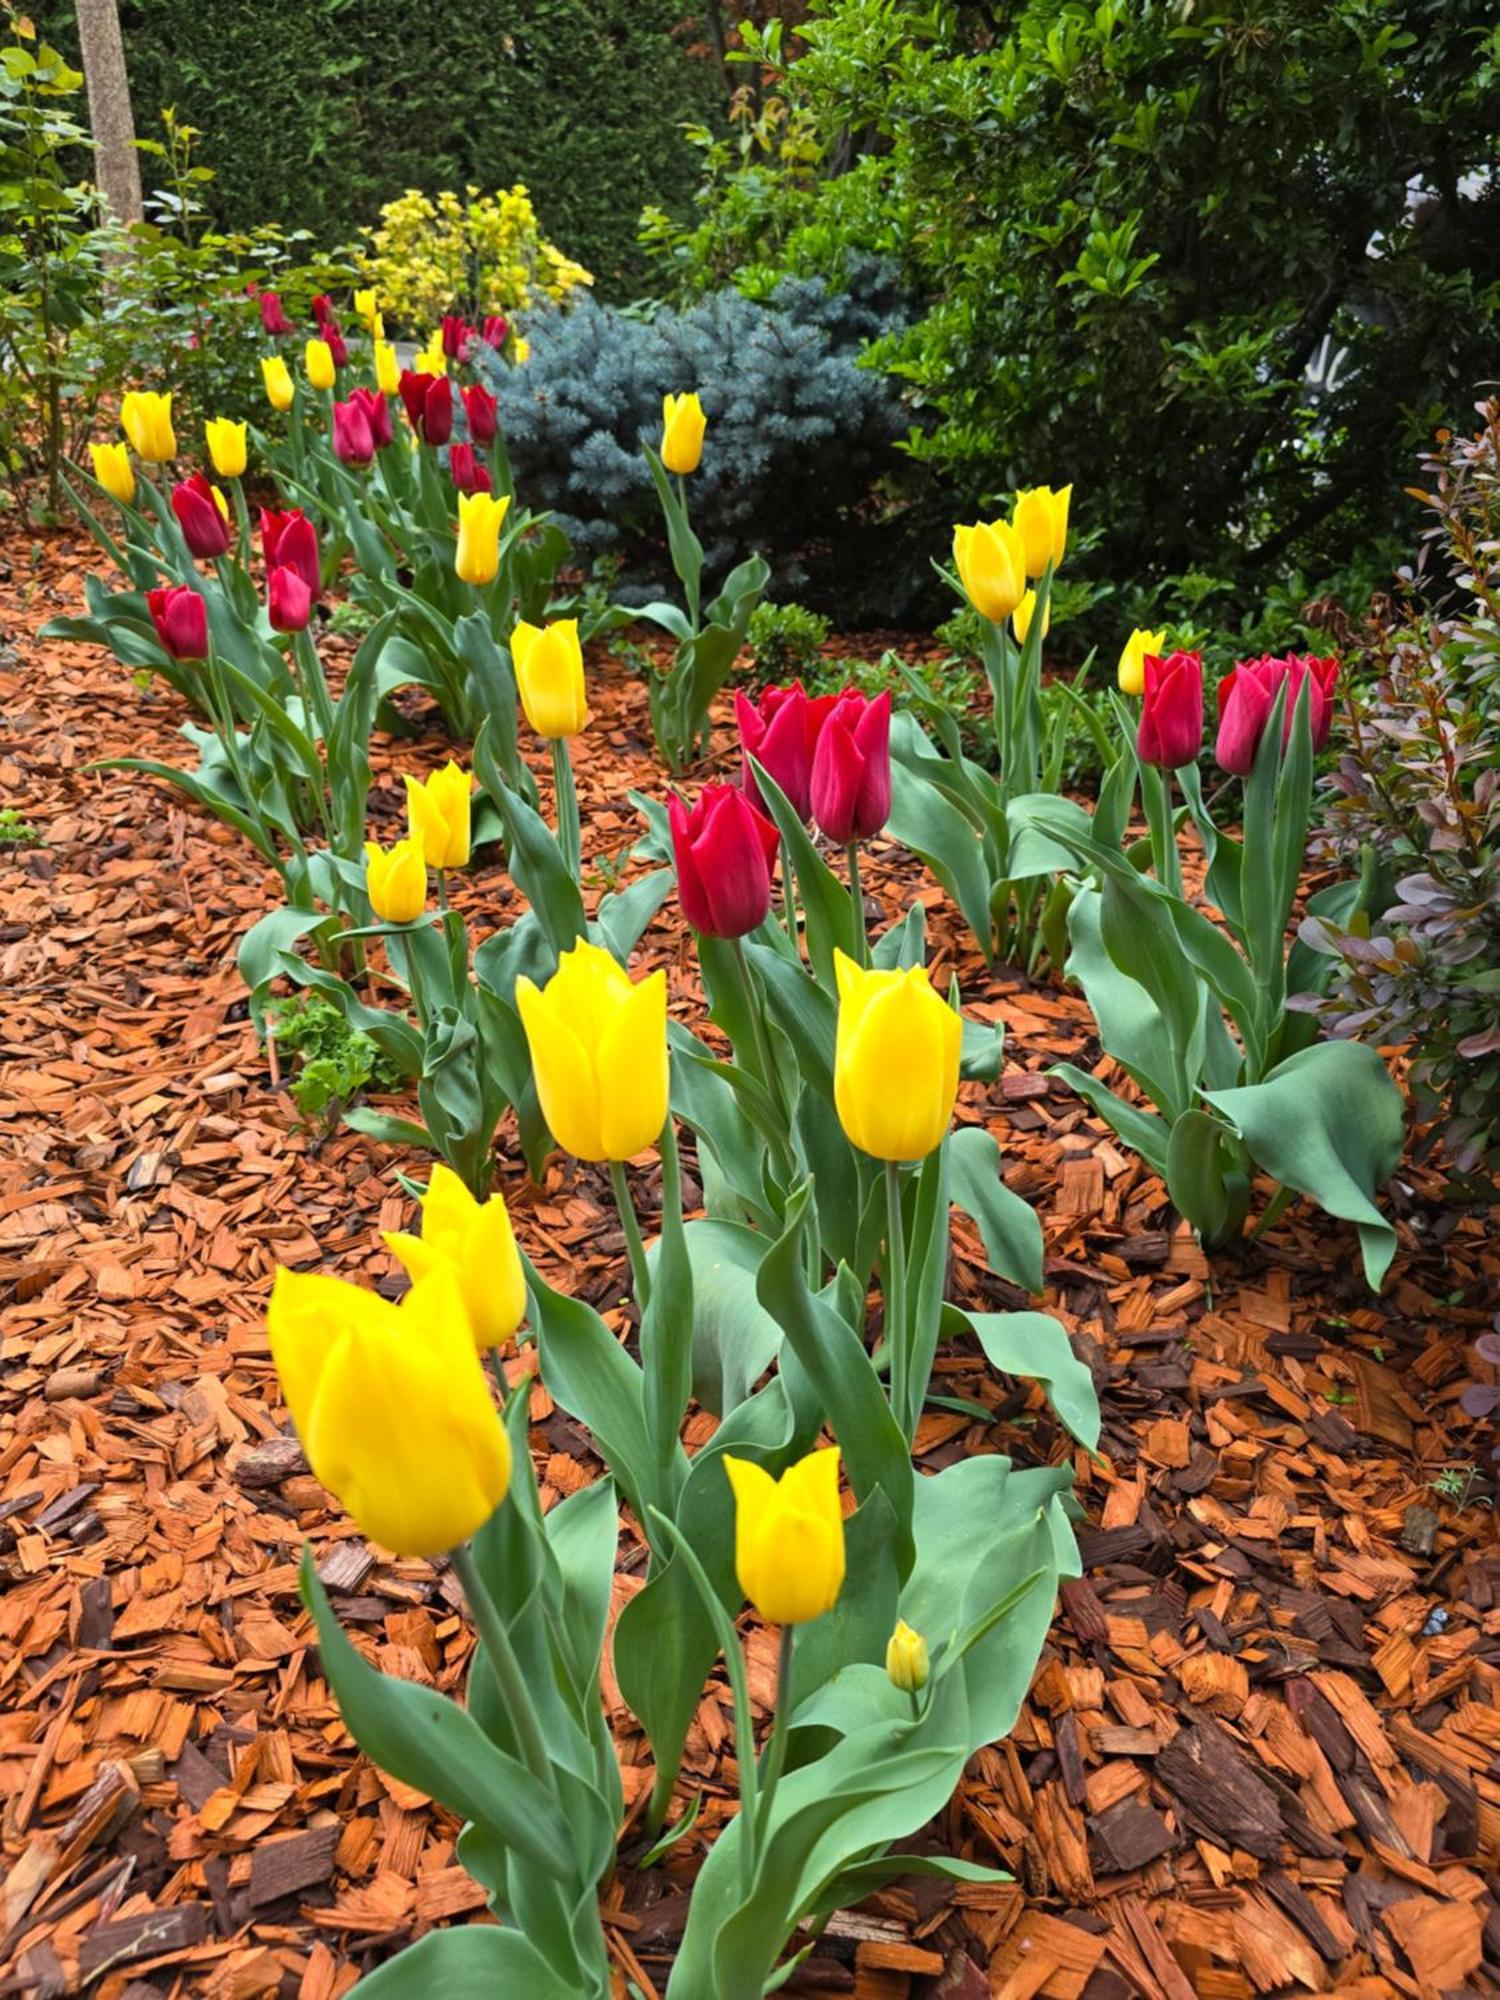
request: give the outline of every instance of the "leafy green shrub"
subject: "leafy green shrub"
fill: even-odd
[[[663,393],[697,388],[709,418],[702,464],[690,479],[692,520],[713,575],[756,549],[767,555],[780,582],[805,594],[818,587],[844,624],[883,606],[903,583],[882,560],[881,532],[866,514],[871,488],[890,470],[903,421],[894,385],[858,365],[866,341],[892,326],[898,305],[886,271],[867,264],[853,288],[838,295],[818,280],[788,280],[766,305],[723,291],[681,312],[666,310],[644,319],[584,299],[571,310],[530,321],[531,359],[518,370],[480,352],[477,365],[498,397],[517,485],[535,507],[550,508],[584,558],[616,551],[640,565],[643,582],[660,575],[660,513],[641,443],[660,441]]]
[[[822,647],[829,635],[829,619],[794,602],[778,603],[762,602],[751,617],[748,630],[749,645],[754,658],[756,679],[769,686],[814,674],[819,666]]]
[[[489,195],[470,188],[462,200],[449,189],[431,197],[414,188],[383,205],[377,225],[366,232],[370,248],[360,256],[361,277],[374,289],[389,327],[428,335],[446,313],[459,312],[477,320],[492,314],[513,314],[543,301],[561,305],[576,287],[593,282],[590,274],[543,237],[526,187],[519,185]]]
[[[338,1007],[315,992],[302,992],[280,1003],[268,1014],[268,1032],[279,1048],[295,1058],[296,1070],[288,1089],[304,1121],[331,1130],[345,1109],[367,1085],[381,1091],[398,1089],[404,1080],[370,1036],[348,1024]]]
[[[19,809],[11,807],[0,808],[0,848],[20,848],[40,844],[41,835],[37,827],[25,820]]]

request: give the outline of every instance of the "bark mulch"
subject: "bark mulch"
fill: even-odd
[[[421,1163],[347,1133],[322,1141],[301,1130],[248,1025],[232,952],[273,886],[239,841],[152,781],[85,771],[100,755],[173,752],[179,704],[88,649],[38,645],[34,627],[79,602],[88,552],[70,538],[12,539],[0,614],[0,795],[40,829],[44,844],[0,858],[0,1994],[331,1996],[416,1933],[477,1914],[482,1896],[455,1861],[452,1819],[357,1757],[328,1695],[295,1586],[304,1535],[345,1619],[387,1671],[457,1686],[469,1643],[451,1578],[369,1547],[313,1481],[279,1406],[261,1315],[277,1262],[395,1283],[375,1232],[409,1216],[395,1169]],[[1206,1264],[1150,1177],[1045,1070],[1057,1059],[1099,1060],[1079,998],[984,969],[934,887],[892,850],[868,871],[886,917],[922,895],[942,976],[956,967],[972,1009],[1006,1025],[1006,1069],[997,1088],[965,1087],[960,1116],[989,1123],[1047,1232],[1047,1299],[1098,1376],[1107,1419],[1099,1458],[1076,1452],[1085,1576],[1065,1586],[1048,1649],[1011,1740],[981,1752],[930,1841],[1014,1872],[1012,1886],[901,1885],[834,1921],[792,1992],[942,2000],[1183,2000],[1331,1992],[1366,2000],[1500,1992],[1500,1553],[1483,1482],[1458,1506],[1432,1482],[1488,1452],[1458,1408],[1466,1352],[1497,1303],[1491,1215],[1442,1207],[1432,1173],[1407,1168],[1390,1194],[1404,1247],[1382,1298],[1364,1292],[1351,1234],[1299,1205],[1260,1242]],[[717,1681],[703,1695],[680,1795],[707,1794],[699,1829],[650,1872],[623,1867],[606,1898],[618,1965],[659,1995],[703,1841],[734,1808],[728,1698]],[[622,1242],[599,1178],[558,1158],[537,1190],[508,1154],[502,1179],[530,1254],[622,1326]],[[639,683],[601,666],[579,768],[589,854],[622,852],[637,831],[625,780],[657,788]],[[974,1449],[1058,1461],[1072,1450],[1037,1392],[948,1351],[938,1387],[979,1401],[990,1419],[931,1412],[918,1443],[928,1469]],[[534,1455],[550,1499],[598,1474],[583,1434],[533,1386]],[[692,942],[669,909],[644,940],[685,1016],[697,1010]],[[448,748],[431,728],[416,743],[380,744],[374,816],[399,823],[399,768],[440,762]],[[1021,1305],[959,1222],[955,1290],[976,1304]],[[610,1688],[636,1853],[649,1774],[645,1744]],[[462,885],[481,935],[515,908],[491,849]],[[753,1688],[764,1707],[775,1671],[765,1635],[751,1635]],[[639,1587],[642,1551],[626,1528],[617,1594]]]

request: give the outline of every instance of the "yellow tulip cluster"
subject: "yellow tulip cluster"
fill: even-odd
[[[1025,621],[1017,636],[1030,626],[1031,611],[1021,611],[1029,595],[1028,579],[1037,579],[1061,564],[1066,547],[1071,486],[1055,490],[1045,487],[1018,492],[1011,519],[954,526],[953,555],[960,582],[974,609],[997,625],[1018,614]]]

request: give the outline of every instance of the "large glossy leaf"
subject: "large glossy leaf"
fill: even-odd
[[[768,1246],[765,1235],[733,1222],[709,1218],[690,1221],[684,1230],[692,1270],[693,1362],[693,1397],[702,1408],[720,1417],[743,1402],[780,1351],[782,1327],[760,1302],[756,1290],[759,1266]],[[647,1260],[655,1271],[658,1247],[653,1245]]]
[[[976,1221],[993,1272],[1032,1293],[1041,1292],[1043,1280],[1043,1236],[1039,1218],[1029,1204],[1007,1187],[1002,1177],[1000,1144],[982,1127],[963,1127],[954,1132],[950,1141],[949,1181],[951,1201]]]
[[[526,2000],[580,2000],[601,1990],[581,1985],[558,1974],[517,1929],[472,1923],[433,1932],[365,1975],[358,1982],[374,2000],[484,2000],[503,2000],[504,1995]]]
[[[1183,1112],[1170,1128],[1164,1176],[1170,1198],[1180,1214],[1191,1223],[1205,1245],[1212,1248],[1237,1234],[1247,1211],[1249,1188],[1242,1146],[1232,1128],[1210,1113],[1197,1108]]]
[[[1097,1449],[1102,1417],[1091,1371],[1075,1356],[1063,1325],[1045,1312],[968,1313],[949,1306],[945,1318],[945,1333],[961,1325],[976,1335],[991,1365],[1005,1374],[1041,1381],[1057,1415],[1072,1435],[1089,1450]]]
[[[993,960],[994,936],[990,913],[992,884],[981,835],[968,816],[925,777],[904,763],[892,762],[892,807],[885,832],[923,860],[961,911],[987,961]]]

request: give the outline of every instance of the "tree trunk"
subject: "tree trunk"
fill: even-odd
[[[74,0],[95,150],[95,178],[105,206],[116,221],[126,224],[142,220],[142,189],[125,57],[117,0]]]

